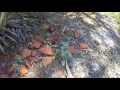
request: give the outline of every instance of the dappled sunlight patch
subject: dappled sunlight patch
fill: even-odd
[[[68,18],[73,19],[77,17],[75,13],[73,12],[68,12],[68,13],[63,16],[66,17],[70,17]]]
[[[88,77],[88,71],[86,67],[84,65],[80,64],[79,65],[77,64],[73,66],[77,68],[72,72],[74,72],[74,76],[77,78],[83,78]]]
[[[109,65],[108,65],[106,69],[107,71],[107,75],[108,73],[109,78],[120,78],[120,65],[116,64],[117,63],[113,63]]]
[[[97,60],[97,62],[106,67],[108,64],[108,60],[107,56],[103,55],[104,56],[100,56],[99,60]]]
[[[116,25],[115,28],[118,30],[120,30],[120,25]]]
[[[90,15],[92,18],[96,18],[97,16],[97,14],[92,14]]]
[[[83,19],[85,22],[91,25],[95,25],[95,24],[94,20],[86,16],[84,16]]]
[[[115,34],[106,30],[107,31],[101,34],[105,44],[109,46],[110,47],[114,47],[115,45],[115,41],[113,41],[113,35]]]
[[[109,33],[108,31],[104,31],[103,33],[102,28],[100,32],[97,32],[93,34],[91,31],[91,38],[92,38],[98,42],[100,44],[104,44],[108,46],[107,48],[110,47],[114,47],[115,46],[115,42],[114,42],[112,37],[109,35],[105,35]]]
[[[106,36],[104,36],[105,38],[104,42],[110,47],[114,47],[115,46],[115,42],[108,37]]]
[[[101,37],[98,36],[100,35],[94,34],[93,35],[91,31],[91,38],[92,38],[98,42],[99,44],[103,43]]]
[[[90,56],[97,58],[99,56],[99,52],[94,50],[90,48],[89,49],[89,53],[93,54]]]

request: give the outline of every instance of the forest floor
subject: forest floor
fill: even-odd
[[[8,54],[7,56],[2,54],[0,54],[0,78],[116,78],[120,77],[120,64],[119,66],[120,60],[120,36],[119,31],[115,27],[119,25],[118,24],[114,19],[101,13],[94,14],[88,13],[81,13],[77,12],[61,13],[48,12],[43,18],[35,19],[30,19],[26,17],[18,18],[17,14],[14,18],[12,14],[9,18],[8,22],[13,24],[16,27],[21,25],[22,26],[26,27],[26,30],[25,27],[23,33],[24,31],[23,38],[25,35],[25,43],[20,45],[21,46],[13,46],[13,50],[8,50]]]

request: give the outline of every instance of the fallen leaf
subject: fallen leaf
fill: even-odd
[[[36,40],[35,42],[34,40],[33,48],[34,48],[38,49],[41,45],[42,47],[42,43],[40,41]]]
[[[81,43],[79,47],[81,49],[88,49],[88,45],[87,45],[83,43]]]
[[[28,71],[24,65],[20,66],[20,75],[21,77],[27,74],[28,72]]]
[[[31,55],[32,51],[31,50],[26,48],[26,49],[23,50],[22,57],[25,58],[29,57]]]
[[[54,54],[50,46],[45,46],[41,49],[40,53],[46,55],[53,55]]]
[[[33,50],[32,53],[31,57],[32,56],[36,56],[38,54],[38,50]]]
[[[52,57],[44,57],[42,60],[42,62],[44,66],[45,67],[50,64],[51,64],[51,62],[55,59]]]

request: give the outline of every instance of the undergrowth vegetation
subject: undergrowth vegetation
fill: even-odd
[[[106,12],[106,15],[113,16],[111,17],[115,18],[118,23],[120,23],[120,12]]]

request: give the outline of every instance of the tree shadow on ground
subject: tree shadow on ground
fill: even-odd
[[[100,31],[96,31],[97,36],[100,37],[102,43],[101,46],[106,46],[105,47],[103,50],[103,47],[100,48],[99,46],[97,50],[100,51],[105,55],[105,51],[109,60],[108,64],[109,63],[111,63],[110,59],[114,62],[119,63],[120,61],[120,56],[119,58],[120,51],[119,53],[120,47],[119,49],[120,43],[120,39],[116,32],[115,31],[114,27],[113,26],[108,24],[108,23],[103,21],[104,18],[105,20],[105,17],[101,16],[103,15],[97,14],[97,17],[95,19],[91,18],[89,15],[83,14],[85,15],[93,20],[94,20],[95,24],[96,27],[100,29]],[[104,72],[107,67],[106,65],[102,65],[102,62],[99,62],[99,64],[103,66],[103,70],[97,70],[97,72],[101,73],[99,72],[101,72],[105,73]],[[95,37],[94,38],[91,36],[89,36],[92,38],[88,38],[94,41],[96,39],[93,39],[98,37]],[[86,66],[88,67],[90,73],[90,66],[89,68],[87,64]],[[93,30],[97,30],[96,28],[92,28]],[[102,33],[101,34],[102,30],[102,28],[104,32]],[[99,61],[100,59],[97,60],[96,58],[96,61]],[[92,43],[93,45],[96,43]],[[103,75],[99,76],[102,77],[102,76]],[[91,35],[90,33],[88,34]],[[93,50],[95,51],[94,48]],[[103,58],[102,56],[101,58]]]
[[[78,75],[77,77],[97,78],[108,77],[107,74],[107,69],[109,65],[110,64],[114,62],[116,63],[120,63],[120,40],[119,36],[113,27],[113,26],[103,20],[105,20],[107,21],[107,19],[104,19],[109,17],[105,17],[98,13],[96,18],[89,17],[91,16],[86,13],[82,12],[73,12],[75,13],[69,12],[72,14],[68,14],[66,11],[65,13],[61,14],[62,15],[61,17],[65,19],[69,19],[69,21],[74,21],[75,18],[78,21],[80,21],[78,25],[79,26],[78,30],[81,34],[81,37],[76,41],[77,46],[81,43],[85,43],[89,46],[89,50],[86,52],[83,51],[78,49],[76,55],[74,55],[73,63],[72,63],[73,68],[70,69],[74,72],[73,73],[78,73]],[[51,78],[51,77],[54,73],[54,69],[56,68],[53,62],[51,65],[43,69],[44,71],[43,78]],[[91,24],[84,20],[84,18],[85,17],[81,17],[82,15],[86,17],[85,18],[92,19],[93,23]],[[58,67],[60,68],[62,67],[60,62],[56,62],[58,63]],[[77,68],[81,66],[82,67],[83,67],[83,70],[81,70],[82,68],[79,68],[78,72],[77,72]],[[52,66],[53,64],[53,68],[51,68]],[[35,72],[38,73],[38,72],[39,71]],[[80,75],[83,74],[83,76]],[[75,71],[73,70],[76,69]],[[110,22],[109,20],[108,22]],[[69,18],[70,17],[72,18]],[[71,23],[72,25],[72,22]]]
[[[79,32],[84,34],[80,36],[82,37],[81,38],[77,40],[79,46],[79,43],[86,43],[89,47],[89,49],[87,53],[83,52],[85,51],[78,50],[76,54],[75,56],[74,54],[74,60],[72,64],[73,68],[70,69],[73,69],[76,65],[75,61],[76,62],[78,62],[80,64],[76,67],[84,66],[83,69],[83,71],[78,70],[78,76],[77,77],[97,78],[102,78],[109,77],[107,72],[109,64],[114,63],[112,62],[119,64],[120,62],[120,55],[119,57],[120,51],[120,39],[118,33],[114,28],[112,24],[111,26],[108,22],[112,21],[106,16],[104,16],[96,12],[97,16],[96,18],[89,17],[91,16],[86,13],[82,12],[74,12],[73,15],[70,11],[71,15],[67,13],[64,13],[64,16],[62,18],[66,19],[70,19],[71,21],[75,20],[73,19],[74,17],[79,20],[78,21],[82,22],[78,25],[80,25]],[[81,15],[85,16],[86,18],[93,19],[91,20],[95,23],[93,24],[91,24],[85,21]],[[82,75],[81,71],[82,72],[86,75],[82,76],[80,75],[81,73]],[[50,74],[46,77],[48,77],[54,73],[48,73]],[[77,72],[77,71],[71,70],[75,73]],[[68,18],[71,17],[73,18]],[[68,15],[65,15],[66,14]]]

